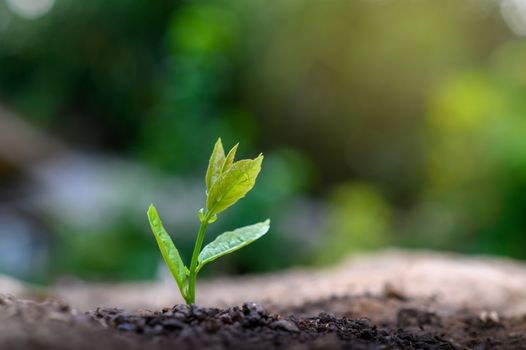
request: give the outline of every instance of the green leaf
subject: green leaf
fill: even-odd
[[[261,169],[261,165],[263,160],[263,155],[259,155],[256,159],[241,160],[233,164],[229,171],[222,173],[209,191],[207,199],[207,208],[210,213],[217,214],[234,204],[240,199],[244,197],[253,187],[257,177]]]
[[[206,182],[207,190],[210,191],[214,184],[220,176],[222,172],[225,161],[225,155],[222,143],[220,137],[216,142],[212,153],[210,158],[208,167],[206,175]]]
[[[226,172],[230,170],[234,162],[234,160],[239,143],[238,143],[231,149],[226,157],[222,170],[222,173]]]
[[[220,235],[213,241],[203,248],[203,249],[199,255],[198,260],[199,264],[198,269],[199,270],[206,264],[220,257],[235,251],[255,241],[267,233],[270,227],[270,220],[267,219],[266,221],[252,225],[239,228],[233,231],[226,232]]]
[[[187,272],[186,274],[187,269],[182,260],[178,252],[178,251],[169,235],[164,228],[155,207],[151,204],[147,212],[150,224],[160,250],[167,265],[178,285],[183,296],[185,299],[184,290]]]

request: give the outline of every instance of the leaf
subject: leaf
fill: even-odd
[[[216,142],[212,153],[210,158],[208,167],[206,175],[206,182],[207,190],[210,191],[214,184],[220,176],[222,172],[225,161],[225,155],[222,143],[220,137]]]
[[[239,143],[238,143],[231,149],[226,157],[222,170],[222,173],[226,172],[230,170],[234,162],[235,155],[238,147]]]
[[[229,171],[222,173],[209,191],[207,199],[207,208],[210,213],[217,214],[229,207],[245,196],[253,187],[257,177],[261,169],[261,165],[263,160],[263,155],[259,155],[256,159],[241,160],[233,164]]]
[[[267,219],[266,221],[237,229],[233,231],[226,232],[220,235],[213,241],[203,248],[198,258],[199,265],[198,270],[206,264],[220,257],[235,251],[255,241],[267,233],[270,227],[270,220]]]
[[[187,269],[182,260],[178,252],[178,251],[169,235],[164,228],[156,210],[152,203],[147,212],[150,224],[160,250],[167,265],[178,285],[183,296],[185,299],[184,290],[186,279],[186,273]]]

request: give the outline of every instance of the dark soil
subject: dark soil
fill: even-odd
[[[117,309],[100,309],[87,313],[79,313],[62,304],[27,302],[0,296],[0,349],[138,349],[145,350],[182,349],[349,349],[366,350],[395,349],[526,350],[526,318],[503,318],[493,312],[476,312],[472,310],[437,312],[427,308],[422,301],[411,301],[395,296],[349,298],[332,298],[294,310],[286,316],[268,312],[263,306],[253,303],[227,309],[205,308],[194,306],[178,305],[158,311],[144,310],[132,313]],[[359,309],[361,314],[366,310],[376,310],[374,319],[352,316]],[[335,314],[320,313],[313,317],[312,312],[319,309],[328,310]]]
[[[176,349],[202,349],[206,348],[221,349],[243,348],[260,349],[320,348],[375,349],[456,349],[451,343],[434,333],[419,330],[414,332],[397,328],[378,328],[366,319],[352,320],[344,317],[338,318],[329,314],[321,314],[317,317],[308,318],[282,317],[270,314],[259,304],[245,304],[241,307],[235,307],[224,310],[181,305],[177,305],[173,308],[145,315],[129,315],[119,310],[97,310],[93,315],[107,325],[124,332],[140,334],[164,345],[170,344]],[[415,322],[421,323],[428,320],[421,321],[415,318]]]

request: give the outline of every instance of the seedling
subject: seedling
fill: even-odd
[[[263,157],[262,153],[256,159],[245,159],[234,162],[235,155],[238,145],[234,146],[226,156],[220,138],[215,145],[211,156],[206,174],[206,209],[200,209],[198,213],[200,226],[195,243],[191,262],[189,268],[184,264],[175,245],[164,228],[155,207],[151,204],[147,212],[150,224],[162,255],[178,286],[182,296],[187,304],[195,304],[195,290],[197,273],[207,264],[220,257],[235,251],[255,241],[268,232],[270,225],[270,220],[247,226],[223,233],[201,250],[203,242],[208,225],[214,223],[217,219],[217,215],[224,211],[246,195],[253,187],[262,165]]]

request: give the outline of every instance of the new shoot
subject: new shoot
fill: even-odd
[[[235,251],[255,241],[268,232],[270,225],[270,219],[265,221],[226,232],[218,236],[202,249],[203,240],[208,226],[216,221],[218,215],[241,199],[254,187],[256,179],[261,169],[263,158],[261,153],[257,158],[234,161],[235,156],[238,145],[236,145],[225,155],[221,139],[218,139],[211,155],[205,179],[206,185],[206,207],[199,210],[198,215],[200,223],[189,268],[184,264],[174,243],[163,226],[156,209],[152,203],[147,212],[151,227],[162,255],[179,288],[182,296],[187,304],[195,304],[195,291],[197,274],[208,263],[220,257]]]

